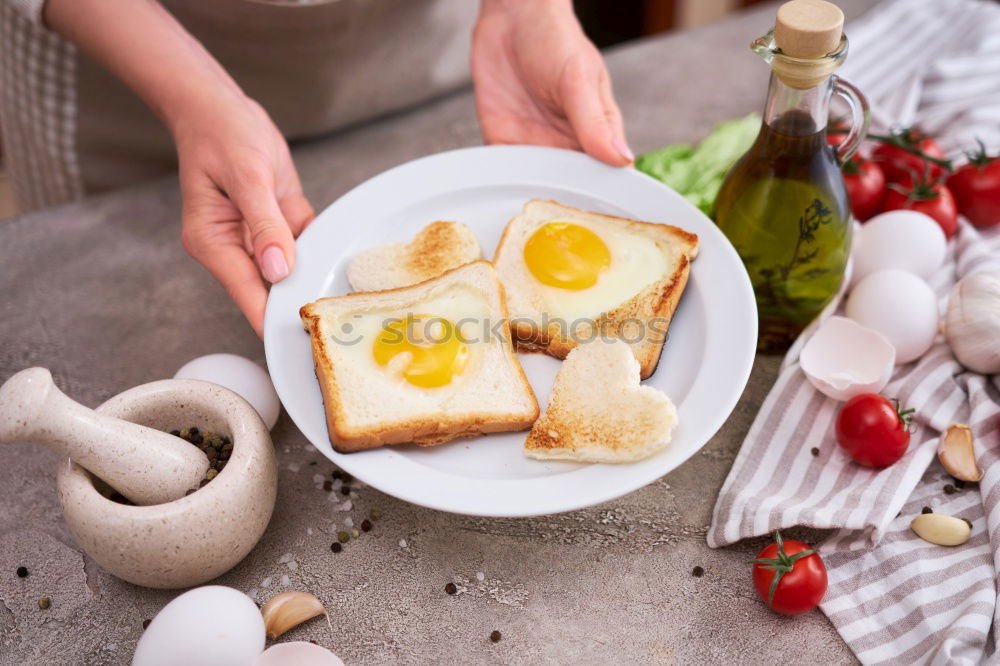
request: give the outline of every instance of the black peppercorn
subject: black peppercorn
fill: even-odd
[[[500,641],[502,636],[500,631],[495,630],[491,632],[489,637],[492,642],[496,643]]]
[[[946,494],[950,495],[955,493],[956,491],[955,487],[951,484],[946,484],[943,489],[945,493]]]
[[[341,493],[346,496],[350,494],[351,488],[350,486],[345,484],[341,488]]]
[[[819,455],[820,451],[818,447],[812,447],[810,451],[811,455],[815,457]]]
[[[703,576],[705,572],[702,566],[695,566],[692,570],[692,575],[699,578]]]
[[[444,591],[449,595],[455,595],[457,592],[457,588],[455,584],[450,582],[445,585]]]
[[[332,482],[328,480],[327,480],[323,482],[323,490],[327,492],[331,492],[332,490]]]
[[[16,575],[20,578],[26,578],[28,575],[28,569],[24,566],[19,566],[16,570]]]
[[[200,430],[196,427],[191,427],[190,429],[189,427],[189,432],[192,436],[196,436],[199,435]]]
[[[142,623],[142,626],[143,630],[147,629],[148,627],[152,621],[151,619],[144,619]]]
[[[925,505],[922,509],[921,513],[924,514],[928,514],[933,513],[933,511],[930,507],[926,506]]]
[[[966,483],[964,480],[956,479],[954,483],[955,487],[958,489],[964,489],[966,485]]]
[[[338,469],[334,469],[332,473],[332,477],[334,480],[341,479],[342,479],[343,475],[343,473]]]
[[[173,429],[175,430],[171,430],[170,433],[171,434],[177,437],[180,437],[180,433],[181,434],[179,429]]]
[[[361,526],[361,530],[365,532],[369,532],[372,528],[372,524],[370,520],[366,519],[362,521]]]
[[[331,544],[331,548],[332,552],[337,553],[341,552],[343,548],[342,544],[339,542],[334,542]]]

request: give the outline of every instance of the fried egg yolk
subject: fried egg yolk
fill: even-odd
[[[603,271],[607,270],[611,263],[611,253],[604,241],[594,232],[582,226],[566,222],[551,222],[542,226],[533,233],[524,246],[524,260],[532,275],[542,283],[550,286],[573,290],[582,290],[593,286]]]
[[[446,385],[464,369],[468,355],[468,346],[455,325],[445,318],[419,315],[409,315],[404,319],[396,319],[385,325],[375,340],[372,352],[375,362],[381,366],[386,366],[400,354],[406,353],[409,357],[402,371],[403,378],[409,383],[422,388],[432,388]]]

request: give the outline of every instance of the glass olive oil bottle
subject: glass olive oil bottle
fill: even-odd
[[[858,90],[832,74],[847,55],[847,40],[842,34],[843,15],[835,5],[819,0],[794,0],[780,7],[775,29],[753,43],[752,48],[773,67],[761,130],[754,144],[727,175],[714,205],[714,219],[742,257],[756,294],[759,322],[758,350],[771,353],[784,350],[836,295],[843,279],[851,244],[850,207],[838,161],[850,158],[867,131],[868,105]],[[826,133],[831,95],[843,94],[852,110],[853,126],[845,139],[836,150],[828,144]]]

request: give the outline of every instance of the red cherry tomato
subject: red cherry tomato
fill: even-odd
[[[885,137],[874,137],[880,140],[871,157],[880,164],[886,178],[890,182],[903,182],[908,179],[924,177],[930,180],[938,179],[945,170],[942,165],[926,159],[928,157],[944,161],[945,157],[943,150],[933,138],[914,129],[905,129]]]
[[[885,192],[885,177],[879,165],[872,161],[855,157],[844,164],[842,169],[845,184],[850,200],[853,213],[858,220],[865,221],[878,212]]]
[[[911,210],[923,213],[935,219],[948,239],[955,234],[958,224],[958,214],[956,202],[948,187],[939,183],[923,183],[919,182],[915,184],[906,184],[896,183],[890,184],[887,189],[881,205],[881,211],[886,211],[902,209]]]
[[[863,394],[853,397],[843,405],[836,419],[836,434],[838,443],[853,460],[865,466],[880,468],[888,466],[899,460],[907,450],[910,438],[909,426],[914,409],[900,411],[898,401],[891,402],[880,394]]]
[[[774,611],[786,615],[795,615],[807,612],[817,607],[827,590],[827,571],[822,559],[807,544],[792,540],[783,540],[780,533],[775,531],[775,542],[764,548],[754,561],[752,576],[753,583],[760,598]]]
[[[948,179],[947,184],[953,193],[960,211],[974,225],[981,228],[991,227],[1000,224],[1000,156],[989,157],[985,155],[985,150],[982,146],[979,153],[970,155],[970,161],[959,169]]]

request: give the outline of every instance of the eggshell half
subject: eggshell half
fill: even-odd
[[[836,400],[845,401],[859,394],[881,391],[889,381],[895,364],[895,351],[892,345],[880,334],[845,317],[834,316],[823,322],[805,345],[800,355],[800,367],[813,386],[822,393]]]
[[[255,362],[239,355],[224,353],[218,353],[198,357],[188,362],[175,373],[174,377],[180,379],[194,379],[215,383],[234,391],[248,401],[259,414],[269,430],[274,427],[280,412],[280,402],[267,371]]]
[[[272,646],[263,653],[253,662],[253,666],[345,666],[343,661],[327,649],[311,643],[298,641],[278,644]]]

